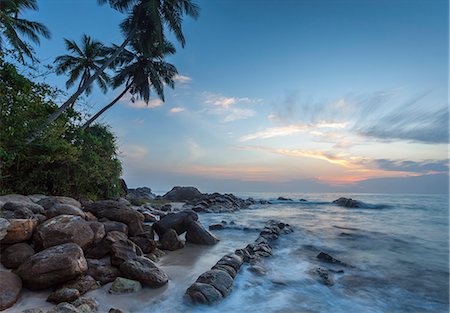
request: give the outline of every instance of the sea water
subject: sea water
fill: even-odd
[[[139,312],[350,312],[449,312],[449,195],[325,194],[239,194],[243,197],[251,196],[257,199],[274,200],[280,195],[295,201],[275,201],[267,205],[258,205],[232,213],[200,214],[200,221],[206,226],[223,221],[236,224],[214,232],[222,240],[215,246],[206,248],[190,245],[163,258],[159,264],[172,278],[165,290],[144,294],[139,305],[131,310]],[[243,247],[257,238],[259,231],[268,219],[277,219],[293,225],[295,232],[281,236],[273,245],[273,256],[262,260],[267,272],[266,276],[258,276],[248,271],[248,266],[244,265],[234,282],[232,294],[221,302],[211,306],[193,305],[182,295],[201,273],[209,269],[222,255]],[[326,287],[310,271],[318,267],[345,271],[333,275],[335,285]],[[351,197],[363,202],[363,208],[346,208],[335,205],[331,202],[340,196]],[[321,250],[350,265],[342,267],[321,263],[316,257]]]

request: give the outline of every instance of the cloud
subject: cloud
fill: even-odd
[[[244,105],[260,103],[262,101],[259,99],[253,99],[246,97],[226,97],[221,95],[208,92],[203,92],[202,95],[204,99],[203,103],[206,107],[200,112],[206,112],[206,114],[223,116],[223,122],[232,122],[238,120],[247,119],[256,115],[256,111],[252,109],[245,107],[241,107]]]
[[[158,98],[154,99],[150,99],[150,100],[147,104],[144,100],[135,99],[132,97],[134,96],[129,93],[127,93],[120,102],[127,105],[128,106],[137,109],[152,109],[163,105],[164,103],[163,101]]]
[[[224,118],[224,122],[232,122],[237,120],[246,119],[255,116],[256,112],[256,111],[250,109],[232,108],[228,110]]]
[[[226,109],[230,107],[232,105],[240,103],[241,104],[254,104],[262,102],[262,100],[260,99],[254,99],[247,97],[226,97],[222,95],[208,92],[203,92],[204,100],[204,104],[218,106],[222,107]]]
[[[174,81],[181,83],[187,83],[191,81],[192,79],[191,77],[183,75],[178,74],[174,76]]]
[[[130,144],[128,145],[124,145],[120,146],[120,155],[124,158],[126,162],[131,162],[142,161],[147,156],[148,152],[147,148],[145,146],[139,145],[134,145]]]
[[[185,108],[181,107],[174,107],[170,109],[169,112],[174,114],[179,113],[185,111]]]

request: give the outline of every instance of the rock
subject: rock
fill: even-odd
[[[307,202],[307,200],[306,200],[302,198],[303,199],[299,199],[300,202]]]
[[[28,197],[23,195],[15,194],[8,194],[10,195],[6,195],[0,196],[0,202],[4,203],[11,202],[24,202],[33,203],[33,201]]]
[[[243,263],[243,259],[239,255],[232,253],[234,254],[229,254],[222,257],[217,263],[219,265],[225,265],[230,266],[237,272],[238,272]]]
[[[71,303],[82,313],[93,313],[97,312],[98,304],[98,303],[95,299],[86,297],[81,297]]]
[[[118,266],[125,261],[133,259],[138,256],[142,256],[143,254],[142,250],[135,244],[127,238],[125,234],[115,231],[107,233],[106,240],[110,244],[111,248],[110,253],[111,251],[111,264],[114,266]]]
[[[222,297],[228,296],[231,292],[232,287],[233,283],[233,278],[225,271],[215,269],[206,272],[199,276],[196,282],[198,283],[202,283],[211,285],[221,293]]]
[[[39,308],[30,308],[32,309],[27,309],[20,312],[22,313],[44,313],[44,311],[43,311]]]
[[[60,196],[49,196],[37,202],[47,210],[51,208],[53,206],[57,204],[62,204],[74,206],[81,209],[81,203],[73,198]]]
[[[14,269],[20,266],[26,259],[35,254],[34,250],[31,246],[26,243],[18,243],[10,246],[5,249],[1,254],[1,263],[7,268]]]
[[[279,201],[294,201],[292,199],[283,197],[281,197],[281,196],[276,199]]]
[[[90,212],[85,212],[85,217],[86,221],[98,221],[97,217]]]
[[[93,244],[98,244],[106,235],[105,228],[103,224],[99,222],[91,221],[93,222],[87,222],[89,226],[92,230],[94,234]]]
[[[105,231],[107,233],[111,231],[119,231],[125,233],[127,236],[128,234],[128,226],[125,224],[120,222],[112,221],[106,221],[101,223],[104,225]]]
[[[13,201],[11,202],[6,202],[2,208],[3,210],[14,211],[24,208],[30,211],[34,214],[44,214],[45,210],[44,209],[41,205],[35,203],[29,202],[19,202]]]
[[[43,199],[48,197],[48,196],[41,194],[33,194],[31,195],[27,195],[28,198],[31,199],[32,202],[36,203]]]
[[[9,225],[10,227],[10,223],[7,219],[3,218],[0,218],[0,242],[6,236]]]
[[[129,202],[127,199],[120,197],[122,198],[119,198],[115,201],[117,201],[121,204],[128,206],[131,206],[130,200]]]
[[[219,240],[219,239],[207,230],[197,221],[191,223],[187,230],[186,237],[186,241],[192,243],[204,245],[212,245],[216,244]]]
[[[168,283],[168,276],[151,261],[145,257],[137,257],[134,259],[123,262],[120,266],[120,271],[124,277],[140,281],[144,285],[148,286],[152,288],[159,288]]]
[[[257,263],[258,264],[254,264],[249,267],[248,270],[254,274],[259,276],[263,276],[266,275],[267,271],[261,264]]]
[[[156,233],[161,237],[167,231],[171,229],[175,230],[178,235],[182,234],[187,231],[188,228],[193,222],[198,220],[198,215],[194,211],[190,210],[185,210],[180,212],[176,213],[169,214],[165,216],[159,221],[153,224],[153,228]]]
[[[180,249],[184,247],[184,243],[180,240],[176,231],[171,229],[171,230],[165,232],[163,236],[160,239],[161,249],[166,250],[174,251]]]
[[[94,233],[88,222],[86,222],[82,217],[71,215],[60,215],[46,221],[37,228],[33,238],[34,243],[36,248],[39,250],[66,243],[75,243],[82,248],[85,248],[94,242]]]
[[[103,261],[99,260],[91,259],[87,259],[88,268],[87,275],[92,276],[95,280],[100,282],[101,285],[114,281],[119,275],[119,271],[118,269]]]
[[[156,216],[151,213],[147,211],[139,211],[144,217],[144,222],[157,222],[158,220]]]
[[[110,313],[123,313],[125,312],[119,309],[113,308],[112,308],[107,312]]]
[[[142,234],[132,237],[128,238],[141,248],[142,252],[145,253],[150,253],[157,247],[157,243],[154,240],[153,231],[149,232],[143,233]]]
[[[97,243],[95,243],[85,250],[85,254],[86,258],[100,259],[106,256],[110,253],[111,248],[110,244],[106,241],[106,237],[104,239]]]
[[[14,305],[19,298],[22,287],[22,282],[19,276],[11,272],[0,271],[0,312]]]
[[[209,230],[221,230],[225,228],[225,226],[223,224],[219,223],[217,224],[213,224],[209,225]]]
[[[142,288],[141,282],[133,280],[120,277],[117,277],[111,286],[109,290],[109,293],[116,294],[131,293],[140,291]]]
[[[27,241],[30,239],[37,225],[37,220],[33,219],[13,219],[9,220],[9,224],[10,223],[8,227],[6,236],[2,239],[2,244],[9,244]]]
[[[79,291],[81,295],[82,295],[88,291],[97,289],[99,286],[97,282],[93,277],[89,275],[85,275],[78,278],[74,280],[68,282],[63,285],[63,288],[71,289],[75,289]]]
[[[340,265],[347,266],[347,264],[337,259],[336,259],[330,255],[326,253],[322,252],[320,252],[316,257],[321,261],[329,263],[339,264]]]
[[[47,218],[52,218],[61,215],[74,215],[79,216],[85,219],[85,214],[80,208],[73,205],[61,203],[56,203],[47,209],[45,215],[46,213]]]
[[[212,304],[219,301],[223,298],[221,293],[216,289],[212,286],[208,284],[198,283],[196,282],[187,289],[186,293],[194,303],[205,304]]]
[[[350,208],[357,208],[361,206],[361,204],[359,201],[348,198],[346,198],[342,197],[338,199],[333,201],[333,203],[337,204],[339,206]]]
[[[165,204],[161,206],[160,209],[160,210],[164,212],[168,212],[172,210],[172,205],[170,204]]]
[[[32,211],[25,207],[19,207],[14,210],[10,210],[2,209],[2,210],[0,214],[2,218],[11,219],[33,219],[35,214]]]
[[[328,270],[318,267],[320,268],[316,268],[311,271],[313,275],[318,277],[320,282],[325,285],[328,286],[333,286],[334,284],[334,280],[330,272]]]
[[[138,187],[140,188],[133,189],[129,188],[126,197],[127,199],[132,200],[130,199],[137,200],[151,200],[155,199],[156,195],[154,194],[150,188],[146,187]]]
[[[216,264],[210,269],[217,270],[221,270],[226,272],[234,279],[236,276],[237,275],[237,271],[231,266],[224,264]]]
[[[178,186],[174,187],[168,192],[162,196],[162,198],[167,200],[181,202],[189,201],[193,201],[201,199],[203,195],[197,188],[193,187],[183,187]]]
[[[80,293],[77,289],[65,288],[61,288],[53,292],[47,297],[47,301],[50,302],[58,304],[58,303],[65,302],[70,302],[74,301],[80,297]]]
[[[121,222],[127,224],[129,233],[133,236],[142,233],[143,231],[142,225],[144,220],[144,216],[140,213],[133,209],[116,201],[110,200],[105,200],[92,203],[85,206],[85,210],[94,214],[98,218],[107,218],[110,220]]]
[[[68,243],[51,247],[36,254],[30,257],[17,269],[16,273],[21,277],[23,282],[26,287],[32,290],[39,290],[63,283],[70,280],[74,279],[83,274],[87,271],[88,267],[81,248],[77,245],[73,243]]]
[[[212,194],[204,194],[201,200],[197,201],[193,204],[193,210],[197,212],[215,213],[226,212],[233,212],[238,210],[243,207],[247,207],[249,205],[254,204],[254,202],[250,200],[244,200],[237,197],[232,194],[224,194],[214,193]]]
[[[79,311],[78,308],[71,304],[66,302],[61,302],[63,303],[60,303],[55,307],[47,312],[48,313],[88,313],[86,312]]]

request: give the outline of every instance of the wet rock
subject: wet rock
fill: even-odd
[[[219,224],[215,224],[209,225],[209,230],[221,230],[225,228],[224,224],[218,223]]]
[[[132,293],[140,291],[142,287],[141,283],[138,281],[125,278],[121,277],[117,277],[111,286],[109,290],[109,293],[115,294]]]
[[[242,257],[238,255],[233,253],[234,254],[229,254],[222,257],[217,263],[219,265],[225,265],[230,266],[237,272],[238,272],[243,263],[243,259]]]
[[[45,213],[47,217],[48,218],[52,218],[61,215],[72,215],[79,216],[85,219],[85,213],[78,207],[70,204],[62,203],[56,203],[47,209]]]
[[[263,276],[267,274],[267,270],[259,263],[257,263],[252,265],[247,269],[254,274],[259,276]]]
[[[112,308],[107,312],[110,313],[123,313],[125,312],[119,309],[113,308]]]
[[[105,200],[92,203],[85,206],[85,210],[94,214],[98,218],[106,218],[110,220],[126,223],[128,227],[129,234],[133,236],[142,233],[143,231],[142,225],[144,220],[144,216],[140,213],[133,209],[116,201],[110,200]]]
[[[71,303],[82,313],[93,313],[97,312],[98,304],[98,303],[95,299],[88,297],[81,297]]]
[[[120,266],[120,271],[124,277],[140,281],[144,285],[148,286],[152,288],[159,288],[168,283],[168,276],[151,261],[145,257],[137,257],[134,259],[123,262]]]
[[[307,202],[307,200],[302,198],[303,199],[299,199],[300,202]]]
[[[127,238],[125,234],[117,231],[112,231],[107,234],[106,240],[110,245],[111,260],[111,264],[118,267],[122,263],[127,260],[131,260],[138,256],[142,256],[143,254],[142,250],[134,243]]]
[[[39,250],[66,243],[75,243],[83,249],[93,243],[94,239],[94,233],[88,223],[82,217],[71,215],[60,215],[46,221],[37,228],[33,238],[34,243],[36,248]]]
[[[325,269],[319,267],[312,270],[312,274],[317,277],[322,284],[328,286],[333,286],[334,284],[334,280],[329,270]]]
[[[128,227],[125,223],[113,221],[105,221],[101,223],[104,225],[105,231],[107,233],[111,231],[118,231],[128,235]]]
[[[174,251],[180,249],[184,247],[184,242],[180,240],[176,231],[171,229],[171,230],[165,232],[161,239],[160,240],[160,244],[161,244],[160,248],[164,250]]]
[[[281,197],[281,196],[276,199],[279,201],[294,201],[292,199],[283,197]]]
[[[244,200],[237,197],[232,194],[224,194],[215,193],[211,194],[204,194],[200,200],[193,203],[193,210],[197,212],[215,213],[224,212],[233,212],[238,210],[241,208],[246,207],[255,203],[250,199]]]
[[[71,304],[66,302],[61,302],[63,303],[60,303],[52,309],[47,312],[48,313],[85,313],[87,312],[82,312],[75,307],[75,306]]]
[[[202,198],[204,196],[203,195],[197,188],[193,187],[183,187],[177,186],[172,188],[173,189],[168,192],[162,196],[162,198],[167,200],[181,202],[190,201],[194,201]]]
[[[42,206],[47,210],[51,208],[53,206],[59,204],[70,205],[79,208],[81,208],[81,203],[73,198],[61,196],[50,196],[38,201],[38,204]]]
[[[65,288],[61,288],[51,293],[47,298],[47,302],[57,303],[56,304],[64,302],[70,302],[74,301],[80,297],[80,293],[77,289]]]
[[[5,249],[1,254],[1,262],[6,268],[13,269],[19,267],[26,259],[35,254],[34,250],[31,246],[26,243],[18,243],[10,246]]]
[[[10,227],[10,223],[7,219],[3,218],[0,218],[0,242],[6,236],[9,225]]]
[[[231,292],[232,287],[233,283],[233,278],[225,271],[214,269],[216,270],[211,270],[206,272],[199,276],[196,282],[198,283],[202,283],[211,285],[221,293],[222,297],[228,296]]]
[[[186,237],[186,241],[192,243],[204,245],[212,245],[216,244],[219,240],[219,239],[203,227],[198,221],[193,221],[190,225],[187,230]]]
[[[19,276],[11,272],[0,271],[0,311],[4,310],[14,305],[19,298],[22,287],[22,282]]]
[[[198,220],[198,215],[194,211],[190,210],[186,210],[176,213],[172,213],[165,216],[159,221],[153,224],[153,228],[156,233],[161,237],[166,232],[171,229],[175,230],[178,235],[182,234],[187,231],[188,228],[193,222]]]
[[[350,208],[357,208],[361,206],[361,204],[359,201],[348,198],[346,198],[342,197],[338,199],[333,201],[333,203],[337,204],[339,206]]]
[[[68,243],[49,248],[38,253],[30,257],[17,269],[16,273],[21,277],[23,282],[26,287],[32,290],[39,290],[63,283],[70,280],[74,279],[83,274],[87,271],[88,267],[81,248],[77,245],[73,243]]]
[[[216,264],[210,269],[217,270],[221,270],[227,272],[234,280],[235,276],[236,278],[237,272],[232,266],[224,264]]]
[[[89,275],[85,275],[78,278],[74,280],[68,282],[63,285],[63,288],[71,289],[75,289],[79,291],[81,295],[91,290],[96,290],[99,286],[97,282],[93,277]]]
[[[37,220],[33,219],[10,219],[8,228],[6,236],[2,239],[2,244],[9,244],[28,241],[31,237],[37,225]]]
[[[194,303],[203,304],[211,304],[215,303],[219,301],[223,298],[221,293],[215,288],[212,285],[201,283],[196,282],[187,289],[186,293]]]
[[[141,248],[142,252],[145,253],[150,253],[157,247],[157,243],[154,240],[154,236],[152,231],[150,232],[146,232],[133,237],[128,238]]]
[[[329,263],[338,264],[340,265],[347,266],[347,264],[337,259],[336,259],[330,255],[326,253],[322,252],[321,252],[315,257],[321,261]]]
[[[119,270],[108,263],[102,260],[91,259],[87,259],[88,269],[86,274],[91,276],[102,285],[114,281],[119,275]]]
[[[43,311],[39,308],[30,308],[32,309],[27,309],[20,312],[22,313],[44,313],[44,311]]]

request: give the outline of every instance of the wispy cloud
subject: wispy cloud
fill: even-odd
[[[254,104],[262,102],[262,99],[254,99],[247,97],[227,97],[222,95],[209,92],[203,92],[204,100],[204,104],[219,106],[224,108],[228,108],[232,105],[239,104]]]
[[[186,110],[184,107],[174,107],[170,109],[169,112],[174,114],[178,113],[183,112]]]
[[[150,99],[150,100],[147,104],[145,101],[136,99],[129,93],[127,93],[120,102],[127,105],[128,106],[137,109],[151,109],[162,106],[164,102],[158,98],[154,99]]]
[[[187,83],[191,81],[192,79],[191,77],[184,75],[183,75],[178,74],[174,76],[174,81],[181,83]]]
[[[120,148],[120,156],[121,156],[127,161],[135,162],[137,161],[141,161],[147,156],[148,152],[148,151],[147,147],[141,145],[137,145],[129,144],[127,145],[122,145]]]
[[[218,94],[207,92],[202,92],[203,99],[203,103],[206,107],[200,112],[206,112],[206,114],[223,116],[223,122],[231,122],[244,119],[247,119],[256,115],[256,110],[246,107],[242,107],[245,105],[261,103],[262,99],[254,99],[247,97],[228,97]]]

